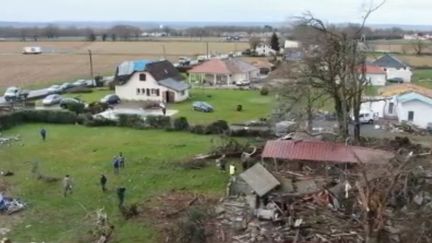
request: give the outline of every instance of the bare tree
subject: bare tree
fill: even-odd
[[[254,51],[255,49],[256,51],[256,47],[260,44],[261,40],[259,37],[251,37],[249,40],[250,49]]]
[[[384,1],[377,5],[367,9],[360,25],[351,25],[347,27],[339,27],[325,24],[322,20],[316,18],[310,13],[305,14],[300,20],[296,28],[297,38],[301,40],[307,48],[303,75],[310,81],[310,85],[323,91],[333,99],[338,122],[340,135],[345,138],[349,136],[349,124],[351,111],[353,114],[355,126],[354,131],[354,137],[357,141],[360,137],[360,128],[359,117],[362,94],[367,84],[365,76],[365,68],[366,55],[359,49],[359,45],[364,27],[367,20],[371,14],[384,4]]]
[[[424,50],[426,46],[425,42],[423,40],[419,39],[416,40],[416,41],[412,43],[412,48],[416,55],[422,55]]]

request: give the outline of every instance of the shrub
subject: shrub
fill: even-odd
[[[66,109],[77,114],[77,115],[84,112],[85,108],[85,105],[82,103],[71,103],[66,106]]]
[[[174,130],[179,131],[184,131],[189,129],[189,124],[186,117],[179,117],[174,120]]]
[[[148,127],[153,128],[160,128],[162,129],[171,127],[171,122],[170,117],[166,116],[147,116],[145,120],[145,123]]]
[[[94,90],[88,87],[80,86],[79,87],[75,87],[68,89],[68,93],[92,93],[93,91]]]
[[[263,96],[267,96],[269,93],[269,89],[267,87],[263,87],[262,89],[261,87],[260,94]]]
[[[95,114],[100,113],[108,109],[108,104],[99,102],[93,102],[89,104],[88,108],[85,109],[86,111],[92,113],[90,114]]]
[[[123,127],[137,128],[140,129],[145,128],[145,124],[143,119],[138,115],[121,114],[117,116],[119,117],[117,124],[117,125]]]
[[[237,105],[236,111],[237,110],[239,112],[241,112],[243,109],[242,105]]]
[[[32,122],[49,123],[70,124],[74,124],[77,120],[77,116],[73,113],[69,111],[65,111],[61,110],[60,111],[54,110],[21,110],[21,111],[0,115],[0,130],[3,130],[11,128],[14,126],[24,122]]]
[[[229,126],[227,122],[224,120],[219,120],[215,122],[214,122],[207,126],[205,130],[205,134],[221,134],[229,130]]]
[[[192,133],[197,134],[201,134],[201,135],[205,134],[206,128],[204,125],[195,125],[191,127],[190,127],[189,131]]]

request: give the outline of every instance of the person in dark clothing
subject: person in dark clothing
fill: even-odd
[[[117,158],[119,162],[119,166],[122,168],[126,167],[125,166],[125,158],[122,153],[123,152],[120,152],[118,157]]]
[[[120,163],[119,159],[115,156],[114,156],[113,160],[114,174],[118,175],[119,173]]]
[[[41,135],[43,141],[47,140],[46,139],[47,132],[46,129],[42,128],[40,131],[40,135]]]
[[[122,187],[118,187],[120,188],[117,188],[117,194],[119,201],[119,208],[123,208],[124,201],[125,197],[125,194],[126,188]]]
[[[100,177],[100,182],[102,189],[103,192],[106,192],[107,191],[106,186],[107,180],[106,176],[102,174],[101,179]]]

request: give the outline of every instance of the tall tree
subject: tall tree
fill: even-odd
[[[339,27],[326,24],[309,13],[302,17],[296,29],[297,36],[308,48],[304,63],[303,75],[309,79],[310,85],[323,91],[333,99],[336,114],[338,122],[340,135],[345,138],[349,137],[349,124],[351,111],[354,118],[354,137],[357,141],[360,137],[360,125],[359,118],[362,95],[367,84],[365,76],[365,68],[366,55],[359,48],[359,44],[366,21],[371,14],[384,4],[384,0],[381,4],[366,10],[362,23],[356,26]]]
[[[279,52],[280,48],[279,38],[277,34],[276,33],[275,31],[271,37],[270,42],[270,44],[272,49],[278,52]]]
[[[259,37],[254,37],[256,36],[252,37],[249,40],[250,49],[253,51],[255,51],[257,46],[260,44],[261,40]]]

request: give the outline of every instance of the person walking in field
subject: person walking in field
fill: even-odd
[[[106,192],[107,191],[106,186],[107,180],[106,176],[102,174],[101,179],[100,177],[100,181],[101,187],[103,192]]]
[[[119,174],[120,162],[118,158],[116,157],[118,156],[114,156],[113,158],[113,162],[114,174],[118,175]]]
[[[161,102],[159,105],[162,111],[164,117],[166,114],[166,106],[164,102]]]
[[[125,157],[124,157],[122,152],[120,152],[117,158],[119,162],[119,166],[122,168],[126,167],[125,166]]]
[[[46,139],[47,132],[45,128],[43,128],[40,130],[40,134],[41,136],[43,141],[47,140]]]
[[[69,175],[66,175],[63,180],[64,197],[66,197],[68,194],[72,194],[72,181]]]
[[[117,194],[119,201],[119,208],[123,208],[124,205],[125,195],[126,188],[122,187],[118,187],[120,188],[117,188]]]

